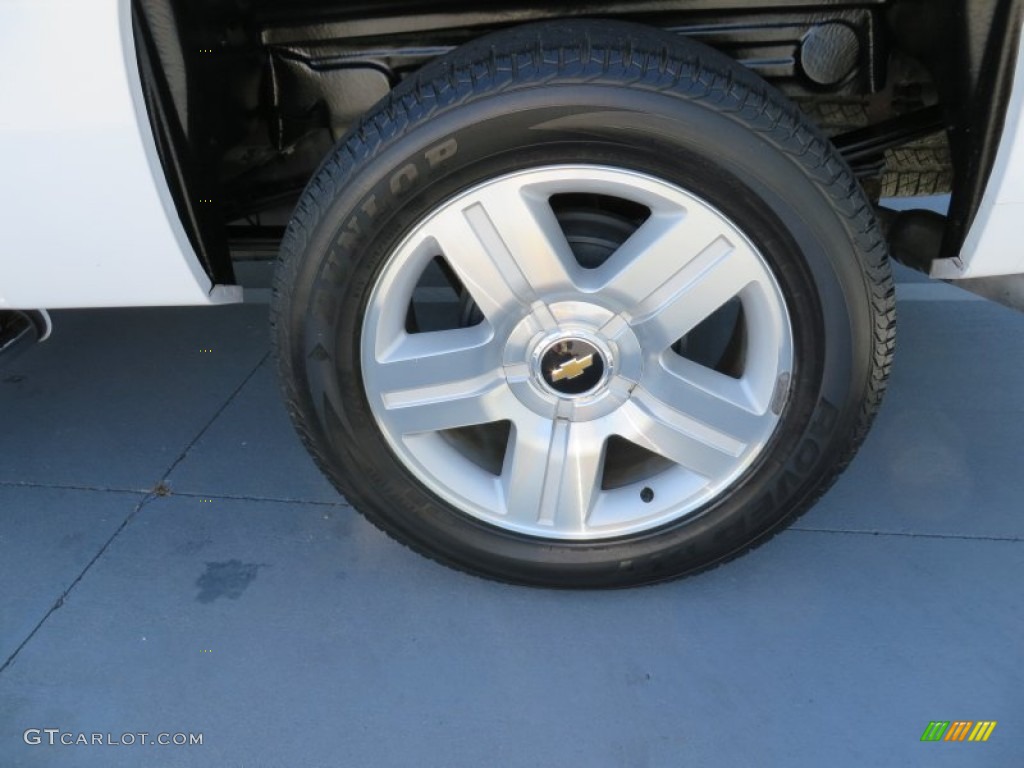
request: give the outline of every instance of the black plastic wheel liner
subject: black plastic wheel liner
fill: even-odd
[[[203,165],[196,160],[197,153],[190,144],[180,118],[183,113],[173,96],[163,68],[159,64],[158,45],[141,3],[136,0],[132,5],[132,19],[140,73],[147,110],[162,167],[177,211],[190,243],[206,273],[214,284],[229,284],[235,282],[228,248],[224,218],[211,175],[203,171]],[[165,40],[164,45],[181,44],[176,40]]]

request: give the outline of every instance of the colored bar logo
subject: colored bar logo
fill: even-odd
[[[988,740],[997,724],[997,721],[930,721],[920,739],[922,741],[975,741],[980,742]]]

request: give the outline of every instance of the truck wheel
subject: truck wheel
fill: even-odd
[[[765,540],[814,502],[850,460],[880,403],[894,347],[894,297],[886,247],[871,207],[841,157],[787,98],[735,62],[693,41],[630,23],[563,21],[500,31],[436,60],[406,80],[338,145],[303,193],[283,244],[271,315],[285,397],[298,431],[321,468],[352,504],[380,529],[422,554],[477,575],[517,583],[558,587],[620,587],[670,579],[724,562]]]

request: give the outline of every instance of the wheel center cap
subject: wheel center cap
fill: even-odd
[[[594,345],[582,339],[570,337],[556,340],[544,349],[539,360],[540,375],[547,387],[559,395],[568,397],[590,393],[599,387],[605,380],[607,364],[601,351]]]
[[[642,375],[643,366],[642,349],[627,323],[610,310],[588,302],[566,301],[545,305],[522,318],[509,335],[503,354],[503,372],[510,388],[521,403],[543,418],[582,422],[600,418],[616,410],[627,400]]]

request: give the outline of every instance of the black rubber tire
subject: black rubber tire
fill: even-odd
[[[868,428],[883,395],[894,345],[894,295],[886,247],[872,208],[836,150],[783,95],[733,61],[699,44],[643,26],[603,21],[560,22],[505,30],[459,48],[407,79],[345,138],[323,164],[303,194],[283,242],[271,313],[282,386],[296,428],[320,467],[352,504],[380,529],[424,555],[465,571],[509,582],[557,587],[620,587],[661,581],[708,568],[747,551],[781,529],[815,501],[850,460]],[[445,504],[414,479],[391,453],[369,410],[360,372],[359,343],[364,305],[391,250],[420,218],[460,191],[507,171],[554,162],[602,162],[652,173],[703,196],[732,218],[769,259],[792,313],[797,358],[790,399],[772,443],[752,469],[698,515],[656,530],[608,541],[572,542],[530,538],[488,525]],[[561,117],[558,129],[536,130]]]

